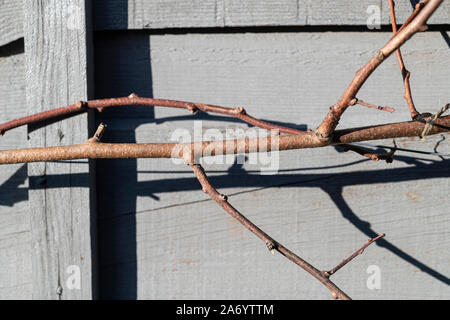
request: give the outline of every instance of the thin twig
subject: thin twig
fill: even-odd
[[[395,109],[388,106],[381,106],[368,103],[360,99],[356,98],[351,101],[350,105],[354,105],[358,104],[366,107],[375,109],[383,111],[386,111],[391,113],[395,112]]]
[[[206,193],[229,214],[245,227],[259,238],[264,241],[267,247],[270,251],[275,250],[299,266],[320,281],[323,285],[329,289],[333,297],[348,301],[350,297],[340,289],[316,268],[292,252],[267,234],[243,215],[231,205],[229,204],[227,196],[220,194],[211,184],[208,179],[202,166],[198,164],[190,164],[190,165],[202,187],[203,191]]]
[[[346,259],[342,260],[338,265],[329,271],[322,272],[328,277],[329,277],[335,273],[340,269],[359,255],[362,254],[367,247],[379,239],[385,236],[385,234],[384,233],[372,239],[370,239],[359,249],[352,254]]]
[[[192,113],[199,111],[210,113],[216,113],[231,116],[240,119],[248,124],[269,130],[278,130],[282,133],[293,134],[302,134],[306,132],[303,131],[274,124],[257,119],[247,114],[246,110],[242,107],[234,108],[197,103],[173,100],[139,97],[137,94],[133,93],[126,97],[94,100],[88,101],[81,101],[71,105],[39,113],[14,120],[8,122],[0,125],[0,135],[2,135],[7,131],[21,126],[50,120],[55,118],[77,114],[88,111],[86,109],[96,109],[102,112],[105,108],[112,107],[135,106],[150,106],[167,107],[185,109]]]
[[[396,52],[397,60],[402,74],[404,86],[405,90],[404,97],[408,105],[412,119],[415,119],[419,114],[414,104],[412,97],[410,83],[409,78],[410,80],[410,72],[406,69],[400,49],[397,49]],[[391,22],[394,36],[397,32],[397,28],[395,9],[395,5],[394,0],[389,0]],[[413,13],[413,16],[417,15],[425,5],[425,1],[424,3],[419,3],[417,4]],[[411,21],[407,21],[405,24],[409,23]]]

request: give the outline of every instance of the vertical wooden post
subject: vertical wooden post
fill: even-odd
[[[29,198],[31,221],[33,299],[94,299],[95,277],[95,219],[94,211],[90,206],[90,185],[88,160],[67,162],[29,164],[28,169],[30,180]],[[26,86],[28,113],[32,114],[87,99],[91,91],[89,69],[91,31],[90,24],[90,0],[34,0],[24,2],[25,19],[24,26],[26,65]],[[29,126],[29,138],[31,146],[57,146],[84,142],[88,137],[88,124],[87,113],[62,121],[38,127]]]

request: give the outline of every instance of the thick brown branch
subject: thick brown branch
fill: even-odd
[[[379,239],[385,236],[385,234],[382,234],[372,239],[370,239],[359,249],[352,254],[346,259],[342,260],[338,265],[329,271],[322,272],[328,277],[329,277],[335,273],[340,269],[359,255],[362,254],[367,247]]]
[[[356,142],[394,138],[418,136],[423,132],[425,125],[425,119],[421,122],[413,121],[341,130],[335,132],[332,140],[324,140],[317,137],[312,131],[299,135],[272,136],[265,138],[261,138],[215,141],[187,143],[119,144],[103,143],[86,143],[77,145],[21,149],[0,151],[0,164],[5,164],[61,160],[111,158],[182,158],[189,162],[193,159],[208,156],[231,154],[290,150],[297,149],[322,147],[331,145],[346,144]],[[450,131],[450,115],[436,119],[428,134],[429,135]]]
[[[342,115],[356,96],[362,86],[369,77],[381,63],[403,44],[412,36],[416,33],[426,29],[426,22],[437,8],[441,4],[442,0],[430,0],[422,9],[408,21],[408,24],[401,28],[358,72],[337,103],[331,107],[329,112],[323,121],[317,129],[315,134],[324,139],[330,139],[332,134],[337,126]]]
[[[310,264],[292,252],[267,234],[243,215],[231,205],[230,205],[226,196],[219,193],[217,191],[210,183],[202,167],[197,164],[190,164],[190,165],[201,185],[205,193],[206,193],[229,214],[245,227],[259,238],[264,241],[269,250],[276,250],[285,257],[293,262],[309,273],[321,282],[326,287],[331,291],[333,298],[338,298],[344,300],[348,300],[351,298],[341,290],[320,271]]]

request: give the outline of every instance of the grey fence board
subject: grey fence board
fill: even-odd
[[[4,45],[20,38],[23,37],[23,12],[22,1],[12,0],[4,0],[0,2],[0,46]]]
[[[91,217],[88,161],[81,161],[53,163],[37,163],[28,165],[28,173],[30,178],[29,207],[31,218],[32,266],[33,299],[89,299],[93,297],[93,238],[91,234]],[[42,0],[40,1],[27,1],[25,7],[25,33],[27,112],[31,114],[83,100],[88,98],[88,56],[87,51],[89,32],[86,28],[86,19],[89,1],[81,0],[58,1],[54,0]],[[87,115],[83,114],[40,128],[29,126],[31,147],[82,143],[88,139]],[[77,273],[81,276],[79,289],[77,285]],[[75,265],[78,270],[68,268]]]
[[[0,299],[31,299],[31,254],[29,213],[27,200],[28,196],[28,187],[27,166],[23,164],[8,166],[3,166],[0,171]],[[2,99],[0,103],[0,122],[6,122],[18,117],[25,116],[27,112],[25,105],[25,77],[23,43],[19,41],[0,48],[0,95]],[[26,126],[9,132],[4,136],[0,138],[0,149],[26,148],[28,144]]]
[[[374,246],[336,277],[338,283],[357,299],[412,298],[442,299],[450,297],[446,232],[448,225],[446,198],[449,190],[449,162],[436,157],[399,152],[396,161],[390,165],[366,161],[354,154],[341,154],[331,148],[280,153],[280,173],[274,176],[261,176],[257,165],[232,163],[205,165],[220,192],[230,195],[230,202],[277,239],[321,268],[331,267],[374,234],[384,232],[388,235],[380,247]],[[102,298],[212,299],[255,298],[273,299],[328,298],[330,294],[307,274],[278,256],[271,256],[263,244],[230,218],[204,195],[188,167],[163,159],[105,160],[99,164],[98,177],[100,267]],[[275,120],[282,124],[312,128],[317,125],[360,67],[390,38],[390,33],[349,33],[194,34],[180,35],[104,34],[96,39],[96,90],[99,97],[126,95],[134,91],[141,95],[233,106],[244,106],[249,113],[260,118]],[[191,115],[183,110],[136,108],[105,111],[97,117],[109,125],[103,140],[118,142],[160,142],[170,140],[175,130],[184,128],[192,132],[194,120],[203,120],[203,129],[248,128],[245,124],[219,116]],[[434,111],[450,100],[449,87],[450,46],[441,32],[429,32],[414,36],[403,49],[406,64],[411,73],[413,93],[418,109]],[[398,110],[393,114],[357,107],[351,109],[343,117],[340,127],[350,127],[408,119],[401,78],[395,57],[391,57],[373,75],[360,92],[360,98],[373,103],[393,106]],[[442,137],[435,136],[422,143],[415,139],[398,139],[399,147],[431,151]],[[369,265],[378,265],[382,273],[382,290],[369,290],[366,286]],[[446,140],[440,144],[439,151],[449,153],[449,146]],[[375,142],[390,145],[391,141]]]
[[[373,13],[380,13],[381,23],[385,25],[390,23],[388,2],[383,0],[356,1],[352,0],[331,1],[323,0],[249,0],[245,1],[235,0],[179,0],[157,1],[133,0],[102,0],[95,2],[96,16],[95,21],[96,29],[106,30],[111,29],[148,29],[206,27],[259,26],[275,25],[279,26],[292,25],[308,26],[327,25],[366,25],[369,18]],[[450,6],[449,2],[444,2],[439,10],[430,20],[430,24],[447,24],[450,17]],[[412,1],[397,1],[397,13],[399,22],[404,21],[412,11]],[[370,6],[378,7],[372,10]]]

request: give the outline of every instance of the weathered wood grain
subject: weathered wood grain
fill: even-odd
[[[259,26],[330,26],[365,25],[379,22],[383,25],[390,25],[389,9],[387,1],[381,0],[360,1],[348,0],[333,2],[322,0],[275,0],[250,0],[246,1],[234,0],[180,0],[158,1],[130,0],[100,0],[94,2],[95,10],[94,26],[96,30],[154,29],[175,28]],[[0,46],[23,37],[23,5],[21,1],[4,0],[0,4]],[[430,24],[448,24],[450,17],[450,3],[444,2],[430,20]],[[403,22],[412,12],[412,5],[418,1],[404,1],[396,1],[396,10],[399,23]]]
[[[31,299],[31,257],[30,228],[28,204],[28,188],[27,165],[4,166],[0,171],[0,299]],[[24,62],[25,62],[23,41],[16,41],[0,48],[0,97],[2,97],[0,104],[0,122],[5,122],[27,114],[25,103],[25,73]],[[28,146],[27,137],[27,129],[23,127],[12,131],[0,138],[0,149],[24,148]]]
[[[32,262],[33,299],[89,299],[93,297],[94,274],[93,265],[95,246],[95,232],[92,228],[89,185],[89,173],[87,160],[77,162],[39,163],[28,166],[28,174],[30,178],[29,207],[31,218]],[[25,1],[25,37],[27,110],[29,114],[73,103],[83,99],[87,99],[89,94],[88,55],[88,42],[90,30],[86,28],[90,1],[80,0],[57,1],[55,0]],[[75,117],[39,128],[29,126],[30,146],[39,146],[81,143],[88,138],[87,114],[83,114]],[[80,272],[80,287],[77,289],[76,273],[72,273],[77,267]],[[75,269],[69,268],[76,265]]]
[[[386,26],[390,23],[388,2],[383,0],[356,1],[352,0],[331,1],[323,0],[249,0],[245,1],[235,0],[179,0],[157,1],[131,0],[101,0],[95,2],[95,25],[97,30],[122,29],[148,29],[208,27],[263,26],[283,26],[292,25],[309,26],[332,25],[365,25],[372,22],[371,15],[376,14],[381,24]],[[447,24],[450,17],[450,6],[449,2],[444,2],[432,18],[429,24]],[[403,21],[412,13],[412,1],[402,0],[397,2],[398,23]]]
[[[450,163],[435,156],[400,152],[392,165],[367,161],[354,154],[342,154],[331,148],[280,153],[278,175],[260,175],[261,165],[247,163],[243,165],[231,162],[206,165],[218,190],[231,196],[230,202],[278,240],[320,268],[330,268],[376,233],[387,233],[383,247],[374,246],[336,275],[336,282],[356,299],[413,298],[441,299],[450,297],[447,202]],[[214,299],[270,299],[329,298],[329,293],[307,274],[280,257],[270,255],[264,245],[231,219],[204,194],[189,168],[163,159],[105,160],[98,167],[99,234],[101,289],[103,298]],[[312,128],[319,124],[330,105],[334,103],[359,68],[391,37],[390,33],[330,33],[295,33],[147,35],[143,33],[102,34],[96,38],[96,92],[99,97],[126,95],[134,91],[141,95],[163,97],[231,106],[243,106],[254,116],[278,121],[282,124]],[[169,141],[177,129],[185,129],[192,134],[194,120],[203,120],[203,129],[218,128],[223,135],[226,128],[249,128],[236,120],[218,116],[191,115],[183,110],[140,108],[107,110],[96,117],[109,125],[103,141],[132,142]],[[412,72],[411,82],[417,107],[422,111],[433,112],[450,100],[449,84],[450,47],[440,32],[415,35],[403,48],[406,67]],[[397,111],[393,114],[357,107],[348,110],[341,122],[340,128],[403,120],[409,117],[403,94],[402,79],[393,56],[376,71],[360,92],[360,98],[373,103],[395,107]],[[416,139],[399,139],[398,146],[405,148],[432,151],[442,136],[434,136],[424,143]],[[369,265],[378,265],[382,273],[382,290],[369,290],[366,285]],[[448,135],[437,150],[450,154]],[[390,141],[374,142],[392,145]]]
[[[4,45],[11,42],[23,37],[23,6],[22,1],[10,0],[2,0],[0,3],[0,46]]]

